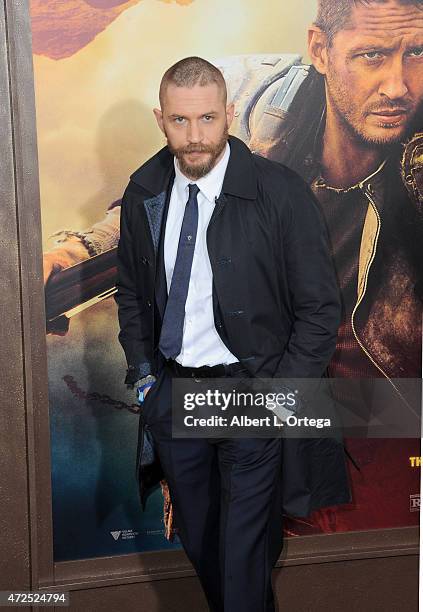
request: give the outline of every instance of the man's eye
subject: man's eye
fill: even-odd
[[[414,57],[423,58],[423,47],[416,47],[414,48],[409,50],[408,53],[410,56]]]
[[[213,119],[214,118],[210,115],[206,115],[202,117],[204,118],[203,119],[207,122],[211,122]]]
[[[383,58],[383,53],[382,53],[379,51],[372,51],[364,53],[362,55],[363,58],[371,61],[372,60],[378,60],[382,58]]]
[[[185,120],[184,117],[176,117],[175,119],[175,123],[180,124],[182,124],[184,121]]]

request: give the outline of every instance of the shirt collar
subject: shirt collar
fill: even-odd
[[[194,182],[199,188],[201,192],[209,202],[214,203],[216,197],[220,195],[230,155],[230,147],[227,141],[223,156],[208,174],[195,181],[188,178],[180,171],[176,157],[174,158],[175,178],[175,186],[177,190],[178,196],[181,200],[186,199],[187,195],[187,185]]]

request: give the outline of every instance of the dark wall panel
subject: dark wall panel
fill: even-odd
[[[0,266],[1,291],[0,296],[0,385],[1,408],[0,413],[0,534],[0,589],[29,587],[29,547],[27,487],[26,450],[25,393],[23,385],[22,315],[21,310],[17,213],[16,206],[14,139],[13,139],[9,69],[10,56],[7,43],[5,5],[2,1],[0,7],[0,200],[0,245],[1,249]]]
[[[418,612],[418,557],[414,555],[407,556],[283,567],[274,571],[274,585],[278,600],[277,612],[361,612],[397,612],[402,609],[411,612]],[[181,612],[188,610],[195,612],[208,612],[208,608],[203,596],[198,580],[194,578],[180,578],[171,580],[158,580],[148,583],[141,583],[90,589],[82,591],[71,591],[71,612],[115,612]]]

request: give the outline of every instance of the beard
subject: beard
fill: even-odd
[[[179,168],[184,175],[193,180],[197,180],[208,174],[216,164],[217,160],[223,151],[228,140],[228,126],[226,125],[218,142],[212,145],[192,144],[185,147],[175,148],[172,144],[166,134],[169,151],[177,158]],[[207,160],[193,164],[185,160],[185,155],[195,152],[208,154]]]

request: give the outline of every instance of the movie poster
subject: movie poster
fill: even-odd
[[[214,0],[31,0],[46,299],[52,463],[54,557],[57,561],[180,547],[177,537],[171,542],[164,537],[162,491],[156,491],[142,513],[134,474],[139,414],[134,393],[123,385],[126,365],[118,338],[117,308],[114,299],[115,253],[119,235],[120,199],[131,173],[165,144],[151,112],[158,103],[158,87],[162,73],[177,60],[190,55],[202,56],[221,67],[237,109],[231,132],[244,140],[255,151],[292,167],[308,181],[325,213],[344,304],[344,317],[330,375],[361,378],[420,378],[421,369],[421,303],[418,297],[415,243],[417,211],[422,201],[422,179],[417,170],[423,147],[423,117],[411,107],[423,100],[423,92],[397,91],[394,103],[369,109],[375,113],[391,113],[400,137],[384,144],[382,163],[342,186],[327,179],[342,171],[338,157],[327,154],[328,118],[334,102],[349,131],[372,143],[377,136],[365,133],[360,112],[370,98],[377,70],[382,70],[380,50],[362,49],[353,90],[347,72],[348,39],[333,48],[334,55],[329,76],[315,69],[307,50],[308,27],[317,17],[317,2],[268,0],[265,6],[253,0]],[[346,440],[353,501],[343,507],[320,510],[307,519],[285,518],[287,536],[417,525],[420,502],[420,445],[418,439],[355,439]],[[405,54],[408,64],[423,83],[423,40]],[[324,78],[329,78],[334,98],[329,100]],[[356,167],[346,148],[343,157]]]

